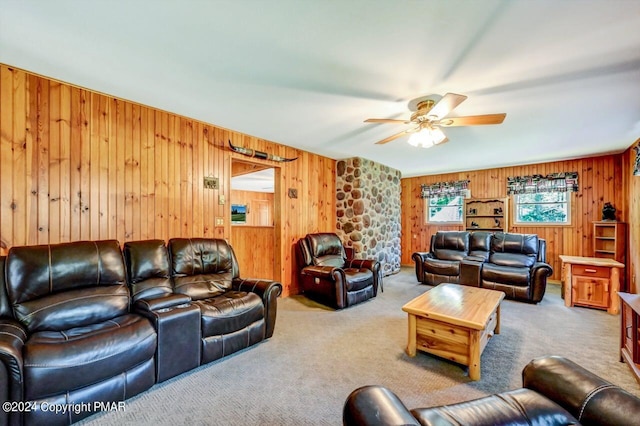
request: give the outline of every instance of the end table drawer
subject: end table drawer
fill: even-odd
[[[572,265],[572,269],[571,271],[573,275],[601,278],[609,278],[610,274],[610,268],[601,266],[574,265]]]

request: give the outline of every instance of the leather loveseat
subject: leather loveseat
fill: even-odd
[[[51,245],[14,247],[0,261],[0,396],[3,409],[0,413],[0,424],[25,425],[74,423],[100,409],[94,402],[106,404],[127,399],[148,389],[156,383],[265,339],[273,333],[276,311],[276,299],[281,291],[281,284],[273,281],[243,280],[238,277],[238,266],[232,248],[223,240],[196,240],[180,239],[171,265],[163,241],[127,243],[123,254],[117,241],[86,241]],[[218,315],[209,315],[204,305],[225,294],[239,304],[222,300]],[[245,300],[252,302],[252,313],[246,314]],[[181,278],[189,284],[176,286]]]
[[[436,285],[444,282],[455,283],[503,291],[507,298],[538,304],[543,297],[546,290],[547,279],[553,272],[551,266],[546,263],[546,241],[533,234],[527,234],[478,231],[439,231],[431,237],[431,248],[429,252],[414,252],[412,257],[416,265],[416,276],[418,281],[430,285]]]
[[[445,426],[472,425],[476,426],[513,425],[578,425],[605,426],[638,424],[638,414],[640,410],[640,399],[590,372],[566,358],[552,356],[532,360],[523,370],[523,388],[456,404],[409,410],[393,392],[381,386],[366,386],[355,390],[348,396],[343,411],[343,424],[349,426],[387,426],[404,425]]]

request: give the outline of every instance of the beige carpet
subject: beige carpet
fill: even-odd
[[[501,333],[490,340],[482,356],[482,379],[476,383],[469,380],[463,367],[420,352],[414,359],[404,353],[407,336],[407,317],[401,309],[403,304],[430,288],[417,282],[412,268],[404,268],[399,274],[384,278],[384,291],[375,299],[342,311],[334,311],[299,296],[279,300],[277,324],[273,338],[225,359],[202,367],[160,384],[139,396],[126,401],[126,411],[95,415],[82,423],[89,425],[340,425],[343,402],[352,389],[369,384],[382,384],[396,392],[409,408],[452,403],[520,387],[522,368],[530,359],[549,354],[564,355],[640,397],[640,389],[626,365],[619,362],[619,317],[598,310],[565,307],[557,285],[549,285],[542,303],[535,305],[505,300],[502,305]]]

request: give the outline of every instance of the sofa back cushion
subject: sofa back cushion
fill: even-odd
[[[491,242],[491,253],[488,261],[497,265],[513,267],[531,267],[536,261],[538,257],[538,246],[539,248],[538,236],[534,234],[526,234],[506,233],[498,232],[493,235]]]
[[[330,266],[339,268],[344,266],[346,259],[346,254],[341,240],[335,233],[318,233],[314,234],[308,234],[306,237],[312,261],[315,266]]]
[[[432,244],[431,251],[435,258],[443,260],[460,261],[468,255],[469,243],[469,232],[463,231],[438,231],[432,239]]]
[[[489,256],[491,247],[491,241],[493,234],[492,232],[482,231],[474,231],[470,233],[469,240],[469,251],[468,255],[480,258],[487,260]]]
[[[134,302],[140,299],[147,298],[151,298],[173,293],[170,275],[169,259],[167,249],[163,240],[144,240],[146,241],[125,242],[123,250],[127,275],[127,280],[131,290],[132,297]]]
[[[188,295],[194,300],[200,300],[216,296],[224,293],[232,288],[232,280],[239,276],[238,264],[232,248],[224,239],[189,238],[175,238],[170,240],[168,245],[172,277],[174,282],[174,292]]]
[[[129,308],[129,292],[126,285],[124,261],[118,242],[114,240],[107,241],[86,241],[49,245],[14,247],[9,250],[6,261],[6,278],[7,294],[14,311],[15,318],[23,323],[31,332],[47,330],[56,331],[93,324],[108,320],[127,313]]]

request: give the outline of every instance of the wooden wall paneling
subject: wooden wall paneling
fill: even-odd
[[[227,139],[246,147],[287,157],[300,157],[295,162],[281,163],[259,160],[266,165],[276,167],[277,189],[273,199],[279,210],[274,216],[276,234],[269,239],[274,251],[274,273],[286,286],[285,295],[297,292],[293,244],[307,233],[335,229],[335,161],[251,136],[231,131],[38,76],[0,64],[0,238],[4,246],[39,244],[78,240],[118,239],[122,243],[128,240],[154,238],[166,239],[180,235],[230,238],[230,159],[233,155],[227,147]],[[201,183],[204,176],[218,177],[220,186],[219,190],[204,190]],[[298,199],[287,198],[287,188],[298,188]],[[215,217],[224,217],[224,226],[215,227]],[[225,204],[218,204],[218,195],[225,196]]]
[[[13,197],[13,190],[12,186],[13,178],[13,161],[12,154],[14,109],[13,108],[13,71],[3,67],[0,72],[0,156],[3,160],[0,165],[0,195],[1,199],[0,206],[0,249],[2,249],[2,255],[13,243],[13,215],[11,211],[11,205]],[[11,159],[11,161],[4,160],[6,158]]]
[[[59,138],[59,194],[58,205],[60,222],[59,223],[59,241],[64,242],[71,240],[71,221],[77,222],[79,218],[72,216],[71,199],[71,183],[70,179],[71,155],[71,86],[62,84],[60,86],[60,105],[58,122]],[[24,238],[18,239],[24,241]]]
[[[61,99],[60,88],[61,84],[57,82],[50,83],[49,100],[49,105],[50,109],[49,124],[50,129],[49,138],[49,149],[48,153],[49,161],[49,192],[48,196],[49,202],[49,241],[54,244],[60,242],[61,232],[60,234],[61,213],[60,190],[61,162],[60,164],[61,118],[60,108]]]
[[[141,107],[137,105],[133,105],[133,113],[132,122],[131,139],[130,148],[128,145],[127,162],[131,174],[132,184],[132,189],[128,196],[130,213],[130,223],[125,222],[125,233],[127,241],[133,241],[142,239],[140,233],[142,229],[140,200],[141,200],[141,154],[142,142],[141,138],[142,132],[142,119],[141,115],[142,111]]]
[[[29,153],[27,161],[27,178],[29,182],[27,198],[27,233],[26,244],[34,245],[38,243],[39,233],[38,228],[39,210],[38,206],[39,194],[39,148],[40,144],[39,113],[38,98],[41,88],[40,89],[41,79],[32,75],[28,75],[27,111],[28,121],[28,129],[27,152]],[[0,74],[4,68],[0,66]],[[2,98],[2,94],[0,92],[0,102]],[[0,159],[0,170],[2,167]],[[0,242],[0,251],[2,250]]]
[[[29,158],[27,150],[27,126],[26,122],[28,114],[28,106],[26,94],[27,79],[25,73],[13,72],[13,141],[12,145],[13,153],[13,193],[12,202],[10,206],[13,219],[13,241],[25,241],[27,229],[27,195],[29,187],[29,183],[27,179],[27,159]]]

